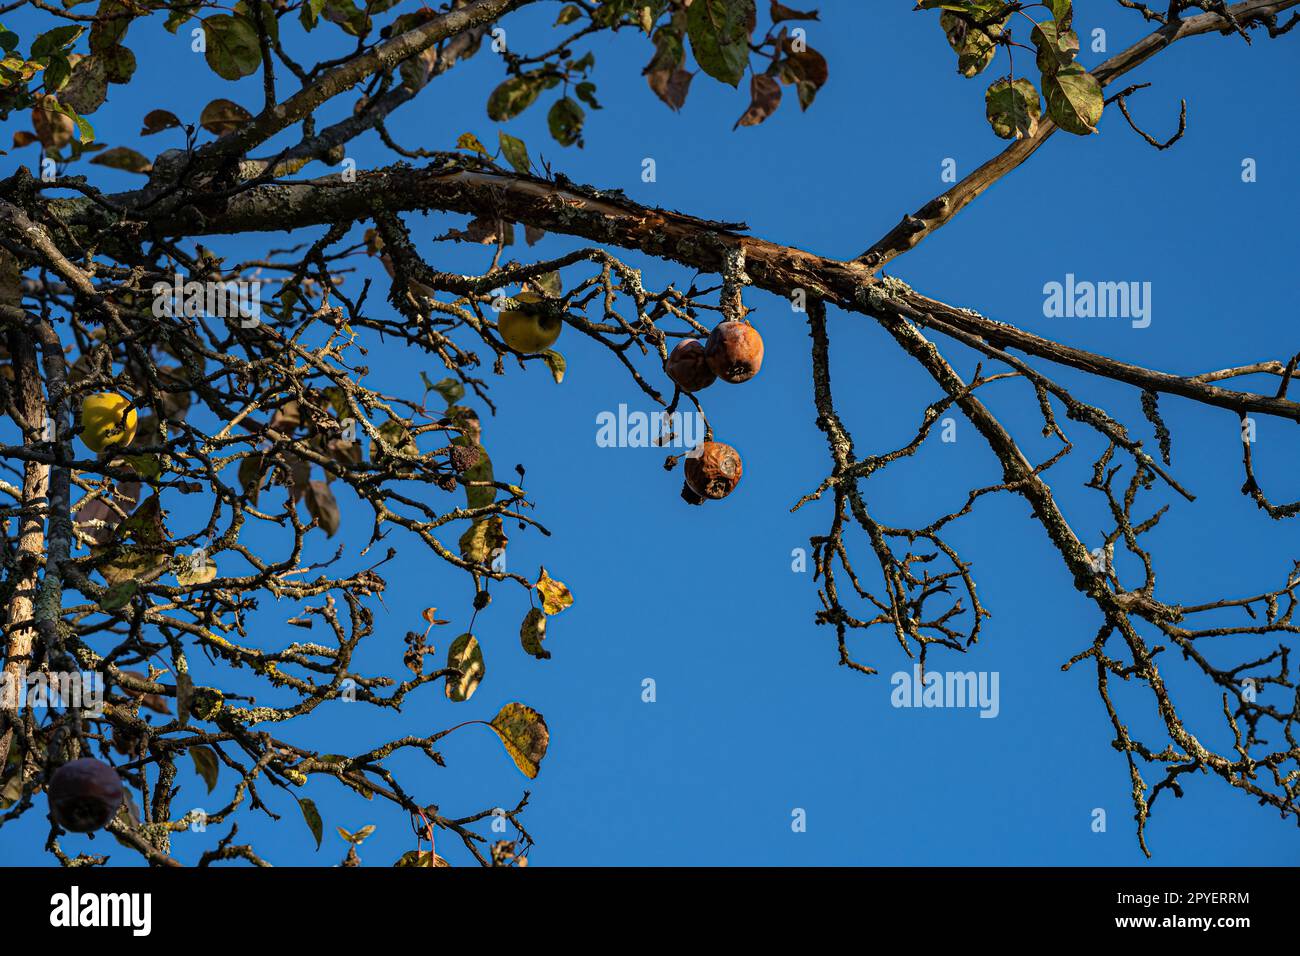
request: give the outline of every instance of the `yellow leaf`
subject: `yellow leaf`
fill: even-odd
[[[514,702],[505,705],[493,720],[490,725],[498,735],[506,749],[520,770],[531,779],[537,776],[549,743],[549,731],[541,714],[522,703]]]
[[[447,698],[455,702],[462,702],[470,698],[485,675],[485,666],[481,648],[476,639],[470,633],[459,635],[448,650],[447,667],[459,670],[462,676],[447,675],[445,691]]]
[[[543,604],[543,611],[548,615],[558,614],[573,604],[573,598],[571,592],[565,584],[548,576],[545,568],[541,567],[538,580],[535,587],[542,596]]]
[[[183,587],[209,583],[217,576],[217,568],[211,558],[206,558],[201,561],[186,559],[181,569],[176,572],[177,583]]]
[[[479,153],[485,156],[490,155],[479,139],[472,133],[467,132],[462,134],[457,141],[457,147]]]

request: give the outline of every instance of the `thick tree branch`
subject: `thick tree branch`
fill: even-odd
[[[277,157],[280,168],[299,168],[303,161],[328,160],[337,163],[342,146],[361,134],[381,124],[395,110],[413,100],[424,87],[417,90],[404,84],[383,93],[365,104],[365,108],[306,138]],[[428,67],[426,83],[446,72],[477,49],[487,28],[483,25],[459,33],[438,50],[436,58]],[[262,169],[273,160],[262,160]]]
[[[728,254],[743,250],[748,274],[756,286],[789,299],[799,290],[848,310],[878,316],[884,311],[900,314],[942,332],[946,327],[979,337],[1000,348],[1009,348],[1150,391],[1168,393],[1240,413],[1272,415],[1300,422],[1300,403],[1277,397],[1225,389],[1203,379],[1152,370],[1065,345],[923,295],[892,278],[881,279],[862,263],[841,261],[739,233],[735,224],[713,222],[632,202],[624,196],[526,176],[470,171],[453,167],[414,168],[402,164],[357,176],[355,183],[333,176],[310,181],[259,186],[233,197],[224,211],[200,223],[189,217],[165,217],[152,222],[159,231],[191,235],[281,231],[329,223],[346,223],[370,219],[376,211],[442,210],[526,223],[547,230],[637,250],[712,273],[723,273]],[[69,228],[99,232],[113,227],[104,208],[85,199],[53,201],[49,210]]]

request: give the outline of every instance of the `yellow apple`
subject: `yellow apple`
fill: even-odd
[[[137,424],[137,411],[133,408],[126,412],[130,400],[120,394],[106,392],[91,394],[83,401],[81,415],[84,430],[81,435],[82,440],[92,451],[99,453],[110,447],[119,445],[124,446],[129,444],[135,436]]]
[[[513,296],[514,301],[538,308],[525,310],[506,310],[501,312],[498,321],[498,329],[506,344],[517,351],[524,353],[537,353],[550,348],[557,340],[563,327],[563,321],[556,315],[548,313],[540,306],[546,299],[536,292],[523,291]]]

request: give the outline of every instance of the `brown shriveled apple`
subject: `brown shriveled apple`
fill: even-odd
[[[698,340],[688,339],[680,342],[669,355],[664,367],[669,378],[684,391],[695,392],[703,389],[714,383],[717,376],[710,367],[706,357],[704,344]]]
[[[480,451],[478,445],[452,445],[449,454],[449,460],[456,473],[462,474],[474,467],[480,461]]]
[[[742,475],[741,458],[734,448],[726,444],[712,441],[703,443],[698,452],[687,456],[685,463],[685,479],[687,488],[699,496],[715,500],[725,498],[734,490]]]
[[[81,758],[67,763],[58,768],[51,777],[46,789],[52,813],[59,825],[72,832],[87,833],[99,830],[111,822],[121,806],[124,798],[124,792],[119,775],[111,766],[95,758]]]
[[[717,376],[730,383],[736,384],[746,382],[755,376],[761,368],[764,352],[763,341],[757,330],[749,323],[737,321],[724,321],[714,328],[705,346],[705,355],[710,368]]]

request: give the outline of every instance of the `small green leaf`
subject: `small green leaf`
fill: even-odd
[[[520,632],[521,645],[526,652],[539,659],[550,659],[551,653],[543,648],[542,643],[545,637],[546,625],[546,615],[540,610],[536,608],[530,608],[521,625]]]
[[[98,53],[80,59],[72,69],[69,79],[61,94],[61,99],[82,114],[91,114],[103,104],[107,96],[109,79],[106,60]]]
[[[44,86],[46,91],[50,93],[57,93],[64,89],[71,75],[72,67],[67,57],[61,53],[55,53],[50,56],[49,63],[44,72]]]
[[[575,93],[577,97],[593,109],[598,110],[602,108],[595,96],[596,86],[593,82],[585,81],[577,84],[575,88]]]
[[[94,130],[90,123],[78,114],[70,104],[54,101],[54,97],[46,97],[46,106],[52,106],[72,119],[78,132],[80,141],[83,145],[88,144],[94,140]]]
[[[958,55],[958,72],[969,79],[984,70],[992,61],[998,50],[994,38],[1000,36],[1004,28],[1004,21],[995,20],[982,27],[972,25],[964,18],[946,10],[939,20],[952,48]],[[983,22],[988,18],[976,13]]]
[[[96,58],[102,61],[106,74],[108,82],[115,84],[127,84],[136,70],[136,59],[134,53],[129,49],[119,44],[115,44],[104,49],[95,54]]]
[[[574,4],[566,4],[560,11],[554,26],[563,26],[575,22],[583,16],[583,12],[581,8]]]
[[[252,74],[261,66],[262,56],[258,34],[253,22],[241,15],[216,14],[202,21],[206,41],[205,58],[212,70],[221,78],[233,81]]]
[[[309,32],[314,29],[325,4],[325,0],[304,0],[299,13],[299,19],[305,30]]]
[[[565,376],[567,369],[567,364],[563,355],[555,349],[548,349],[541,353],[542,358],[546,363],[552,374],[556,384],[561,384]]]
[[[1036,25],[1031,33],[1031,38],[1038,50],[1037,63],[1039,70],[1046,76],[1055,74],[1059,69],[1072,63],[1079,50],[1079,41],[1076,33],[1068,29],[1061,29],[1057,22],[1049,20]]]
[[[194,18],[200,7],[197,3],[193,5],[185,4],[171,6],[170,11],[163,25],[169,33],[176,35],[180,26]]]
[[[137,455],[125,455],[122,460],[144,481],[152,482],[158,479],[163,472],[163,465],[159,456],[152,454],[141,454]],[[91,162],[98,162],[115,151],[110,149]],[[133,168],[129,171],[146,172],[149,170],[135,169]],[[149,169],[153,165],[146,160]],[[116,168],[128,168],[119,164]],[[126,149],[119,146],[117,149]],[[105,165],[116,165],[111,163]],[[137,152],[136,156],[141,156]]]
[[[317,851],[320,848],[323,836],[323,821],[314,801],[309,798],[299,798],[298,802],[305,821],[316,841]]]
[[[89,44],[92,53],[98,53],[113,46],[120,44],[134,18],[142,14],[125,0],[101,0],[95,14],[95,21],[91,29]],[[174,8],[172,16],[176,16]]]
[[[135,580],[125,580],[106,589],[99,601],[99,605],[102,610],[109,612],[118,610],[126,606],[137,593],[139,586]]]
[[[84,31],[84,27],[77,25],[67,25],[54,28],[38,36],[32,43],[30,59],[42,61],[54,54],[71,46]]]
[[[1096,127],[1104,108],[1104,99],[1101,85],[1096,78],[1076,63],[1072,63],[1051,76],[1044,76],[1043,81],[1049,117],[1063,130],[1080,136],[1097,132]]]
[[[73,117],[79,133],[80,142],[84,145],[93,142],[95,135],[93,127],[87,120],[70,109],[68,111]]]
[[[499,140],[502,153],[513,168],[520,173],[529,174],[531,170],[531,162],[526,145],[522,140],[508,134],[503,131],[499,131]]]
[[[1034,136],[1041,112],[1041,103],[1038,91],[1032,82],[1023,78],[1017,79],[1013,83],[1004,78],[992,83],[986,93],[986,110],[988,119],[996,135],[1004,139],[1017,139]]]
[[[219,762],[215,753],[208,746],[190,746],[188,751],[196,770],[206,784],[208,793],[212,792],[217,784],[219,772]]]
[[[1053,15],[1053,19],[1067,29],[1071,26],[1073,14],[1072,4],[1072,0],[1045,0],[1046,5]]]
[[[738,86],[749,63],[749,33],[756,16],[754,0],[695,0],[686,11],[687,32],[695,59],[707,74],[733,87]]]
[[[347,34],[352,36],[361,37],[369,33],[372,26],[371,19],[365,10],[360,9],[352,0],[325,0],[322,14],[326,20],[335,23]]]
[[[545,85],[534,76],[529,74],[516,77],[511,77],[494,89],[487,102],[487,111],[489,118],[497,122],[502,122],[517,116],[534,103]]]
[[[568,97],[557,100],[548,113],[548,127],[553,138],[563,146],[582,145],[582,129],[585,119],[585,112],[576,101]]]
[[[436,391],[445,401],[448,406],[453,405],[463,397],[465,393],[464,385],[458,380],[448,377],[442,379],[435,383],[429,384],[426,378],[426,386],[429,390]]]

